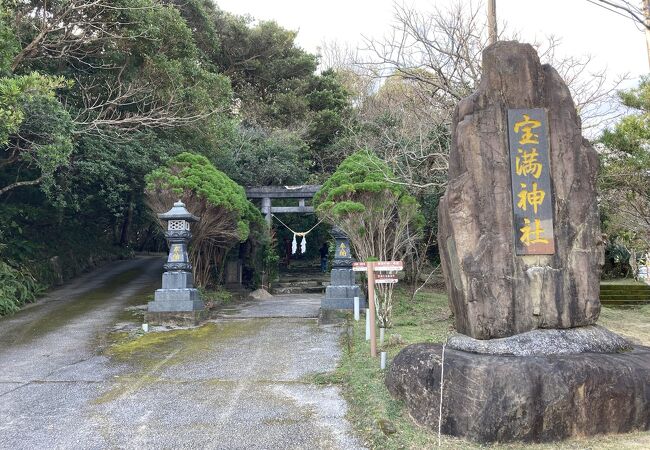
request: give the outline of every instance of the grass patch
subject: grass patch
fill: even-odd
[[[637,281],[632,278],[618,278],[616,279],[612,279],[602,280],[600,284],[603,285],[634,285],[647,286],[647,284],[641,281]]]
[[[330,374],[318,374],[312,381],[317,384],[335,384],[340,386],[349,405],[348,418],[368,447],[375,449],[421,449],[438,447],[438,435],[432,431],[419,426],[411,419],[402,403],[392,399],[384,384],[384,373],[379,368],[379,358],[371,359],[369,345],[365,340],[365,323],[363,319],[358,322],[352,321],[349,334],[343,336],[343,355],[336,371]],[[412,302],[403,291],[396,291],[393,321],[394,327],[386,332],[385,346],[380,350],[388,352],[389,362],[402,349],[408,345],[420,342],[444,342],[453,329],[453,321],[448,307],[446,294],[434,291],[420,292]],[[539,450],[562,449],[631,449],[650,448],[650,431],[620,435],[601,436],[588,439],[577,439],[559,443],[526,445],[522,443],[489,446],[491,448]],[[613,308],[603,307],[600,324],[645,345],[650,345],[650,305],[637,308]],[[478,449],[487,447],[443,435],[441,441],[441,449]],[[390,421],[397,431],[393,434],[387,435],[380,429],[383,421]]]
[[[613,307],[603,306],[598,324],[603,326],[627,338],[636,344],[650,346],[650,305],[642,305],[638,306],[629,306]]]
[[[232,293],[227,290],[221,286],[217,286],[216,288],[212,289],[199,288],[201,299],[206,303],[214,303],[215,307],[217,305],[226,304],[232,301],[233,297]]]

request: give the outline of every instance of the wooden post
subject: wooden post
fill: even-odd
[[[498,34],[497,33],[496,7],[496,0],[488,0],[488,21],[489,43],[491,45],[496,43]]]
[[[648,62],[650,67],[650,0],[643,0],[643,8],[645,23],[645,32],[647,52]]]
[[[376,315],[375,310],[375,303],[374,299],[375,293],[375,287],[374,262],[367,262],[368,294],[368,302],[370,318],[370,335],[371,357],[377,357],[376,340],[375,319]]]

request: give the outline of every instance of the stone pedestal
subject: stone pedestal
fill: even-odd
[[[619,353],[590,353],[537,356],[511,356],[478,354],[445,348],[442,404],[442,433],[483,443],[520,441],[543,442],[608,433],[619,433],[650,429],[650,347],[635,347],[630,351]],[[442,344],[416,344],[403,349],[391,363],[386,379],[386,385],[393,396],[405,402],[410,414],[419,424],[438,432]]]
[[[198,290],[193,286],[193,276],[191,272],[179,271],[171,271],[169,272],[164,272],[162,278],[162,288],[155,291],[154,297],[154,301],[148,304],[148,310],[152,312],[175,311],[187,311],[200,310],[204,309],[204,304],[200,298]]]
[[[355,274],[352,269],[353,260],[351,256],[351,251],[349,241],[346,235],[338,228],[334,227],[331,233],[335,240],[335,255],[332,267],[330,285],[326,287],[325,297],[321,300],[321,309],[354,309],[354,297],[359,297],[361,310],[366,307],[365,299],[362,291],[355,281]]]
[[[148,303],[148,312],[181,312],[200,311],[204,309],[204,304],[200,297],[198,289],[194,288],[193,283],[193,277],[191,272],[179,271],[172,271],[163,273],[162,282],[162,288],[155,291],[154,297],[154,301]]]
[[[326,287],[325,296],[321,303],[321,308],[328,309],[353,309],[354,305],[354,297],[360,297],[360,309],[366,308],[366,304],[364,296],[359,286],[355,284],[355,275],[351,267],[347,268],[335,268],[331,269],[331,280],[330,285]]]

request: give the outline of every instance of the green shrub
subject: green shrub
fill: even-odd
[[[258,209],[248,200],[244,189],[212,165],[207,158],[200,155],[184,152],[169,160],[166,165],[150,173],[146,178],[147,185],[146,190],[149,205],[154,212],[161,213],[169,209],[176,200],[182,199],[189,211],[200,218],[198,222],[193,224],[191,230],[193,236],[189,251],[189,256],[193,269],[194,279],[198,286],[203,287],[218,284],[227,252],[236,245],[247,240],[251,232],[251,225],[263,223],[263,219]]]
[[[38,294],[42,291],[42,287],[25,267],[15,268],[4,262],[0,261],[0,316],[16,312],[23,305],[29,302],[33,302]]]
[[[334,174],[327,180],[316,194],[313,201],[318,215],[330,223],[339,227],[349,238],[356,257],[364,261],[379,260],[402,260],[413,248],[420,236],[424,220],[416,200],[398,180],[384,161],[368,150],[353,153],[341,163]],[[391,326],[393,284],[381,284],[376,287],[378,318],[383,327]]]

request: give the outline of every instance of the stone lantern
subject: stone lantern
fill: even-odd
[[[365,302],[363,294],[360,288],[355,282],[355,274],[352,269],[352,264],[354,260],[351,255],[350,243],[346,234],[336,226],[332,228],[331,233],[335,240],[335,253],[331,273],[331,279],[330,284],[326,289],[325,297],[321,303],[321,308],[326,309],[353,309],[354,305],[354,297],[359,297],[360,301],[360,307],[364,308]]]
[[[186,209],[184,204],[179,199],[168,212],[157,215],[161,219],[167,222],[167,230],[165,234],[169,245],[169,254],[164,267],[165,271],[162,278],[162,288],[155,291],[154,301],[148,304],[148,322],[163,322],[168,319],[175,318],[191,319],[192,323],[198,321],[200,314],[204,309],[204,304],[200,298],[198,290],[194,288],[193,282],[192,267],[189,261],[187,247],[191,237],[190,223],[200,220]]]

